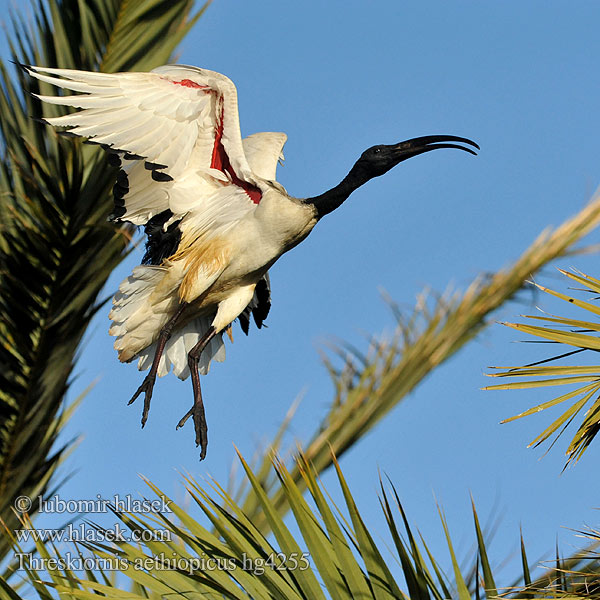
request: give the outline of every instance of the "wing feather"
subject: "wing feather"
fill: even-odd
[[[287,134],[278,132],[261,132],[248,136],[243,139],[243,146],[246,157],[254,173],[265,179],[275,181],[277,164],[284,160],[283,151],[283,147],[287,139]]]
[[[46,118],[49,125],[67,127],[70,133],[109,147],[123,158],[137,158],[123,161],[125,176],[120,182],[118,219],[142,225],[155,215],[168,209],[178,218],[194,208],[189,188],[204,189],[206,180],[213,181],[206,191],[205,199],[198,198],[198,210],[206,211],[208,204],[214,220],[235,219],[236,211],[232,209],[232,198],[238,205],[238,218],[255,206],[247,190],[257,185],[257,179],[244,153],[239,124],[236,87],[228,78],[212,71],[179,65],[169,65],[147,73],[120,73],[112,74],[27,66],[28,74],[42,81],[76,93],[62,96],[38,96],[41,100],[55,105],[70,106],[80,110],[64,116]],[[237,188],[231,193],[217,193],[224,184]],[[219,203],[223,203],[223,215],[219,216]],[[151,172],[146,172],[143,165],[150,166]],[[179,182],[187,179],[180,188]]]

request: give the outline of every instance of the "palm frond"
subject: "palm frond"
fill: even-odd
[[[559,355],[544,359],[533,364],[519,367],[504,368],[499,372],[489,373],[491,377],[516,378],[509,383],[486,386],[486,390],[526,389],[570,385],[573,389],[503,421],[505,423],[546,410],[563,403],[570,402],[567,408],[528,445],[537,446],[553,437],[552,446],[577,416],[585,410],[583,418],[566,451],[567,457],[566,466],[577,461],[582,455],[600,430],[600,365],[552,365],[544,364],[572,354],[561,350]],[[588,312],[591,320],[572,319],[553,316],[525,315],[528,319],[545,322],[549,325],[536,325],[504,323],[518,331],[569,347],[596,352],[600,349],[600,341],[596,333],[600,330],[600,306],[538,285],[539,289],[571,305]],[[561,270],[564,275],[581,285],[585,286],[585,290],[596,294],[600,293],[600,281],[583,273],[571,273]],[[556,329],[557,324],[566,329]]]
[[[436,296],[424,293],[419,297],[413,311],[407,315],[392,304],[397,320],[396,331],[390,339],[372,339],[366,353],[342,344],[335,348],[339,367],[330,358],[323,359],[334,384],[334,397],[329,411],[302,450],[320,473],[332,465],[330,447],[339,458],[394,407],[400,402],[432,371],[466,344],[487,324],[489,315],[521,289],[536,271],[554,259],[562,255],[600,222],[600,197],[596,197],[583,210],[553,231],[545,231],[510,268],[490,276],[477,278],[462,295],[457,292]],[[268,524],[261,511],[260,502],[250,489],[243,502],[244,510],[262,531],[268,531]],[[261,481],[269,491],[272,500],[282,514],[287,510],[286,497],[276,480],[263,477]],[[302,474],[293,466],[291,479],[303,486]],[[268,460],[265,456],[260,470],[264,475]]]
[[[470,588],[466,583],[470,569],[461,569],[455,555],[449,525],[440,509],[440,517],[451,565],[448,573],[440,566],[449,560],[435,556],[425,542],[416,540],[393,485],[382,487],[380,500],[394,549],[380,548],[368,530],[339,465],[332,455],[344,501],[343,510],[334,506],[318,478],[315,469],[301,453],[295,461],[310,496],[305,499],[286,466],[276,457],[272,456],[271,468],[281,484],[293,515],[292,524],[301,534],[295,538],[247,463],[239,457],[249,484],[253,487],[270,522],[273,535],[266,539],[231,496],[214,480],[202,485],[188,477],[185,484],[193,502],[184,508],[163,494],[159,488],[147,482],[157,497],[168,506],[168,511],[160,513],[115,513],[139,542],[121,539],[112,544],[97,542],[86,544],[85,552],[69,547],[62,555],[42,542],[37,542],[38,555],[53,566],[47,572],[24,560],[25,572],[39,598],[51,598],[53,592],[75,599],[90,599],[98,595],[135,600],[173,596],[200,598],[315,600],[328,598],[373,600],[471,598],[498,598],[496,579],[474,507],[476,545],[470,562],[479,566]],[[513,597],[546,598],[575,597],[585,589],[593,591],[587,598],[600,598],[600,592],[593,587],[600,571],[598,556],[589,550],[558,562],[541,577],[531,583],[529,564],[524,559],[522,578],[528,586],[507,586],[503,591]],[[0,585],[0,598],[21,598],[16,592],[7,588],[4,596]],[[200,523],[193,513],[215,526],[215,533]],[[107,572],[117,569],[123,578],[115,580]],[[22,526],[32,526],[26,519]]]
[[[16,524],[11,508],[14,498],[23,494],[36,499],[46,487],[64,451],[54,445],[66,415],[62,407],[79,344],[90,320],[102,303],[97,297],[111,271],[123,259],[132,231],[115,229],[106,220],[112,206],[111,189],[115,173],[98,149],[63,137],[35,120],[61,109],[45,107],[31,93],[45,93],[44,85],[27,77],[18,68],[15,74],[0,60],[0,130],[2,137],[0,161],[0,307],[3,317],[0,328],[0,517],[8,524]],[[34,5],[35,19],[29,25],[20,15],[13,15],[9,41],[13,62],[93,70],[148,69],[165,62],[204,9],[192,16],[193,0],[141,0],[133,3],[126,0],[40,0]],[[2,538],[0,556],[5,554],[10,545]]]

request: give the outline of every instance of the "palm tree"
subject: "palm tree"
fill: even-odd
[[[516,293],[537,270],[561,255],[600,222],[600,198],[560,227],[536,240],[511,268],[473,282],[465,292],[421,299],[411,316],[398,315],[397,332],[390,342],[374,339],[366,353],[340,348],[341,366],[326,361],[337,391],[329,411],[301,452],[287,466],[267,451],[252,469],[243,461],[247,484],[229,495],[214,481],[213,493],[189,479],[187,486],[198,507],[213,524],[210,532],[174,504],[177,524],[161,514],[148,522],[127,514],[118,515],[137,532],[162,526],[179,541],[150,541],[138,546],[97,544],[88,549],[97,557],[123,559],[123,573],[134,581],[130,597],[158,597],[175,593],[201,597],[318,598],[324,585],[331,597],[402,598],[404,583],[396,580],[361,517],[340,469],[336,466],[346,505],[345,522],[327,499],[316,477],[332,465],[430,373],[463,346],[487,323],[488,316]],[[102,302],[97,298],[107,276],[125,255],[132,231],[107,225],[113,172],[97,149],[57,135],[28,117],[42,117],[39,101],[24,92],[46,92],[44,85],[13,74],[1,62],[3,82],[0,116],[3,145],[1,174],[0,221],[4,229],[0,244],[0,296],[3,310],[0,433],[0,514],[9,533],[20,525],[10,508],[15,497],[25,495],[35,497],[46,490],[66,449],[53,447],[59,431],[69,413],[63,406],[79,343],[92,315]],[[93,70],[146,70],[167,61],[176,46],[205,8],[192,15],[192,0],[93,0],[86,2],[63,0],[37,6],[35,26],[28,28],[15,16],[11,44],[14,61]],[[410,597],[469,597],[469,593],[494,596],[498,590],[477,516],[474,510],[477,553],[468,569],[458,567],[446,521],[441,515],[453,566],[453,583],[448,582],[426,544],[416,540],[392,488],[383,487],[380,498]],[[304,569],[230,572],[206,568],[180,569],[127,568],[134,560],[170,552],[187,560],[199,556],[232,560],[235,567],[246,556],[262,560],[280,552],[301,560],[304,544],[294,538],[282,520],[290,509],[315,563]],[[29,569],[30,580],[41,597],[51,597],[47,586],[39,582],[50,577],[49,586],[76,597],[87,598],[97,590],[109,597],[124,596],[101,568],[78,577],[67,567],[42,573]],[[583,558],[559,559],[550,578],[532,582],[524,545],[522,581],[528,595],[576,593],[590,580],[579,573]],[[0,579],[0,597],[19,598],[17,592]],[[14,541],[5,535],[0,551],[5,555]],[[40,557],[54,551],[39,542]],[[597,563],[586,559],[586,568],[597,572]],[[309,506],[302,494],[308,491],[316,508]],[[279,434],[271,446],[276,452],[282,439]]]
[[[484,532],[473,503],[474,548],[463,563],[457,557],[447,520],[440,508],[439,518],[446,540],[452,571],[446,574],[441,565],[445,562],[410,525],[394,486],[382,482],[379,500],[388,526],[387,548],[370,534],[335,457],[331,455],[343,495],[344,507],[334,506],[310,462],[301,452],[294,461],[309,492],[307,500],[285,465],[273,455],[270,464],[293,515],[292,521],[303,537],[295,537],[249,465],[239,457],[272,535],[267,538],[229,493],[215,481],[202,485],[188,477],[184,482],[192,503],[181,507],[148,481],[160,504],[168,505],[168,512],[153,514],[124,513],[115,509],[115,513],[141,543],[121,541],[109,545],[100,540],[86,545],[90,552],[78,552],[76,547],[62,554],[37,541],[39,556],[54,563],[46,572],[31,561],[27,552],[20,565],[42,599],[53,589],[63,596],[87,600],[97,595],[134,600],[172,596],[209,599],[297,600],[354,599],[368,600],[498,598],[499,594],[511,598],[600,598],[600,558],[594,551],[600,544],[600,531],[585,532],[594,542],[587,551],[562,559],[558,553],[554,564],[534,579],[521,537],[521,576],[499,585],[494,561],[489,555]],[[20,599],[19,595],[0,580],[0,598]],[[195,517],[195,513],[213,526],[211,531]],[[118,570],[124,577],[115,579],[111,572]],[[74,569],[85,571],[85,576],[76,576]],[[109,533],[98,529],[98,538]]]
[[[3,83],[0,93],[0,130],[2,134],[2,155],[0,165],[0,220],[3,232],[0,241],[1,355],[0,388],[0,516],[10,529],[17,525],[11,508],[14,498],[24,495],[34,498],[46,491],[66,448],[55,448],[56,437],[69,413],[63,405],[80,341],[91,318],[103,302],[97,297],[110,273],[124,257],[132,231],[111,227],[106,220],[112,206],[111,191],[114,175],[102,151],[64,139],[33,119],[43,116],[40,102],[29,93],[44,91],[44,87],[17,72],[15,76],[1,60],[0,71]],[[52,0],[36,5],[36,21],[29,26],[19,15],[13,17],[10,44],[13,62],[109,71],[134,69],[147,70],[167,62],[179,42],[198,19],[206,6],[192,14],[194,0],[141,0],[133,3],[126,0]],[[1,557],[10,547],[5,538],[0,544]]]
[[[600,429],[600,365],[546,364],[557,361],[565,363],[567,359],[585,352],[589,355],[600,350],[600,341],[596,334],[600,329],[598,318],[600,309],[594,301],[600,291],[600,280],[579,272],[568,272],[561,270],[562,274],[583,288],[578,288],[578,295],[566,294],[536,284],[540,290],[565,302],[578,310],[580,319],[543,314],[526,316],[530,321],[543,323],[541,325],[505,323],[509,327],[559,346],[558,354],[540,359],[519,368],[501,369],[489,374],[494,377],[516,379],[516,381],[488,386],[484,389],[526,389],[556,386],[566,386],[569,391],[506,420],[505,423],[566,403],[568,407],[544,430],[529,445],[538,446],[554,436],[553,445],[580,413],[587,407],[582,423],[576,431],[566,451],[567,459],[565,468],[579,459],[589,446]],[[581,299],[581,292],[587,295],[587,299]]]

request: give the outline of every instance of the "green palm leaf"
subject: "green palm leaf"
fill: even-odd
[[[45,92],[44,86],[20,73],[12,75],[4,62],[0,61],[0,130],[3,150],[0,159],[0,307],[3,317],[0,329],[0,517],[12,528],[16,523],[11,507],[14,497],[25,495],[37,498],[46,488],[65,449],[54,448],[56,439],[67,415],[62,407],[79,344],[90,320],[102,303],[97,297],[111,271],[123,257],[132,231],[118,230],[105,221],[112,204],[111,194],[114,172],[97,149],[62,137],[33,119],[58,112],[56,107],[43,108],[31,93]],[[20,16],[13,17],[10,45],[14,62],[93,70],[145,70],[164,63],[202,12],[191,15],[194,0],[85,0],[51,0],[35,4],[35,22],[29,27]],[[9,547],[5,539],[0,539],[0,557]]]
[[[397,320],[396,332],[391,339],[371,340],[369,349],[363,353],[351,347],[342,345],[335,350],[343,366],[337,367],[326,357],[325,362],[336,390],[329,412],[317,426],[311,438],[302,449],[319,473],[331,466],[331,449],[340,457],[394,407],[411,393],[429,373],[459,350],[485,326],[491,313],[517,293],[536,271],[552,260],[560,256],[600,222],[600,197],[595,197],[589,205],[554,231],[545,233],[536,240],[511,267],[485,279],[477,278],[464,293],[450,293],[437,297],[421,294],[413,312],[405,316],[392,304]],[[288,510],[287,498],[275,477],[267,477],[269,458],[266,454],[257,468],[261,481],[281,514]],[[264,533],[269,526],[254,490],[249,489],[242,503],[244,510]],[[300,486],[305,486],[301,472],[295,465],[290,470],[292,479]],[[584,372],[582,382],[589,375]]]
[[[310,495],[306,499],[282,462],[273,456],[270,468],[281,483],[292,512],[292,523],[301,534],[292,536],[289,523],[284,523],[249,465],[240,457],[249,485],[254,488],[272,525],[274,536],[267,538],[256,528],[233,498],[214,481],[202,485],[190,478],[186,479],[187,490],[193,502],[184,508],[168,498],[153,484],[148,485],[168,507],[169,513],[116,513],[125,526],[140,539],[153,540],[136,543],[120,540],[113,545],[98,543],[87,544],[85,553],[67,551],[62,555],[38,541],[37,545],[39,557],[64,559],[69,555],[96,561],[97,569],[83,569],[79,575],[57,560],[57,568],[48,573],[32,567],[25,569],[39,598],[50,598],[52,591],[73,599],[90,599],[98,596],[136,600],[174,596],[195,599],[314,599],[357,600],[424,598],[497,598],[496,580],[474,505],[476,551],[468,562],[481,566],[470,589],[466,583],[470,569],[460,569],[448,525],[441,509],[439,514],[450,558],[449,575],[439,566],[448,560],[435,558],[428,545],[416,541],[392,484],[394,505],[383,485],[380,499],[397,556],[378,546],[369,532],[339,466],[332,456],[345,505],[340,511],[329,501],[315,469],[303,455],[299,455],[295,466],[300,470]],[[523,551],[523,580],[527,588],[506,585],[503,591],[516,598],[557,598],[574,597],[591,587],[600,570],[600,561],[591,549],[560,560],[541,577],[531,582],[531,571]],[[0,580],[0,598],[21,598]],[[106,570],[116,566],[129,583],[109,577]],[[216,528],[216,535],[199,522],[198,517],[206,518]],[[404,527],[399,529],[396,524],[398,515]],[[437,582],[430,574],[430,569],[436,573]],[[592,593],[587,598],[599,598]]]
[[[573,401],[568,408],[531,442],[529,446],[536,446],[554,437],[552,444],[560,437],[567,427],[585,409],[584,417],[567,448],[567,465],[577,461],[589,446],[600,429],[600,365],[585,366],[569,365],[541,365],[555,359],[551,357],[531,365],[507,368],[489,375],[493,377],[518,379],[509,383],[486,386],[486,390],[535,388],[567,385],[576,386],[572,390],[503,421],[504,423],[540,412],[568,401]],[[551,326],[541,326],[507,323],[505,325],[534,336],[583,350],[599,351],[600,341],[595,333],[600,331],[600,322],[551,316],[533,316],[527,315],[526,318],[566,326],[568,330],[559,330]],[[538,285],[539,289],[595,316],[600,315],[600,308],[596,305]],[[600,293],[600,281],[581,273],[571,273],[560,270],[563,274],[593,293]],[[531,377],[535,379],[522,380]]]

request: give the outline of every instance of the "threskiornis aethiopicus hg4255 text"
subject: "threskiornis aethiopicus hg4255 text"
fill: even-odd
[[[33,77],[77,94],[38,97],[44,102],[81,109],[69,115],[45,119],[50,125],[64,127],[71,133],[103,146],[120,168],[114,190],[115,206],[112,220],[144,226],[147,237],[146,251],[141,263],[121,285],[112,302],[110,334],[116,337],[115,347],[122,362],[138,361],[138,369],[150,371],[129,402],[144,394],[142,426],[146,423],[155,379],[172,371],[181,379],[191,376],[194,400],[191,410],[177,423],[180,428],[191,415],[195,426],[196,444],[201,446],[201,460],[207,453],[207,429],[199,376],[206,373],[212,360],[223,361],[225,354],[222,334],[236,318],[247,334],[251,315],[259,329],[271,308],[268,270],[278,258],[305,239],[320,219],[340,206],[354,190],[376,176],[380,176],[404,160],[435,149],[456,148],[473,154],[477,144],[468,139],[446,135],[425,136],[390,145],[379,145],[366,149],[340,184],[313,198],[292,198],[276,180],[276,168],[287,136],[283,133],[262,132],[241,139],[235,86],[225,75],[191,66],[169,65],[144,73],[122,73],[110,74],[29,66],[24,68]]]

